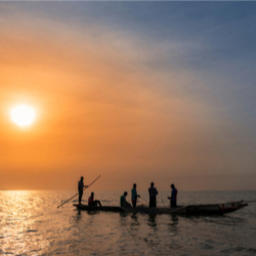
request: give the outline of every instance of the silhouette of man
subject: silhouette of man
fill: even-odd
[[[78,198],[79,204],[81,204],[83,193],[84,188],[86,188],[89,186],[84,185],[84,178],[85,177],[81,176],[80,181],[78,183],[78,192],[79,196]]]
[[[172,189],[171,193],[171,197],[169,197],[170,201],[170,205],[172,209],[173,208],[177,207],[177,195],[178,191],[173,183],[172,185],[171,183],[171,191]]]
[[[152,182],[151,181],[151,185],[149,189],[148,188],[149,194],[149,207],[151,208],[156,207],[156,197],[158,193],[157,189],[154,187],[154,183]]]
[[[131,204],[128,202],[127,202],[126,198],[128,194],[127,192],[126,192],[126,190],[120,198],[120,207],[125,208],[132,208]]]
[[[133,208],[137,207],[136,206],[137,200],[137,198],[141,196],[137,194],[136,184],[134,182],[133,187],[131,191],[131,199]]]
[[[102,207],[102,205],[100,201],[98,200],[94,200],[94,192],[91,192],[91,194],[88,200],[88,206],[91,207],[99,207],[97,206]]]

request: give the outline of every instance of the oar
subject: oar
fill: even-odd
[[[56,207],[59,208],[65,204],[67,203],[78,195],[78,193],[75,194],[71,197],[64,201],[59,205]],[[90,184],[85,187],[88,188],[96,182],[101,176],[102,175],[98,175]]]

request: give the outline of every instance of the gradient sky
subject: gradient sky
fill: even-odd
[[[149,2],[78,2],[0,3],[0,146],[0,189],[47,189],[76,187],[76,182],[82,174],[88,182],[101,173],[102,179],[95,185],[95,189],[108,190],[128,189],[136,181],[141,189],[145,189],[154,180],[158,188],[166,190],[173,181],[181,189],[188,190],[207,189],[211,190],[240,189],[256,189],[256,100],[255,70],[256,48],[256,3],[252,2],[163,2],[159,3]],[[21,102],[26,102],[36,107],[38,114],[36,123],[24,131],[10,122],[9,113],[11,107]]]

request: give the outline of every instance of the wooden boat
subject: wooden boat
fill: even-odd
[[[164,214],[185,215],[189,216],[212,215],[222,215],[228,213],[233,212],[242,208],[248,205],[245,201],[234,201],[236,202],[231,202],[219,204],[206,204],[196,205],[180,206],[176,208],[159,207],[155,208],[150,208],[143,206],[139,206],[135,208],[123,208],[116,206],[89,207],[88,205],[80,204],[73,204],[79,210],[84,210],[89,212],[96,211],[113,212],[126,213],[130,213],[137,214],[135,213],[150,214],[154,215],[157,214]]]

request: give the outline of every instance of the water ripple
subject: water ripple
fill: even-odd
[[[0,196],[1,211],[0,216],[0,255],[40,256],[63,255],[113,255],[132,256],[182,255],[243,255],[250,256],[256,254],[255,241],[254,242],[256,221],[254,216],[256,211],[254,204],[236,213],[222,217],[189,218],[173,216],[154,216],[96,212],[88,214],[84,212],[78,213],[70,204],[60,209],[56,209],[56,205],[64,198],[68,198],[72,193],[67,192],[41,191],[1,191]],[[201,202],[207,201],[207,197],[217,201],[240,199],[242,193],[228,192],[207,194],[196,192],[196,196],[192,192],[182,194],[183,203],[189,202],[194,203],[193,198],[199,198]],[[96,193],[98,197],[104,200],[105,204],[118,204],[119,194]],[[256,192],[246,193],[247,197],[256,198]]]

